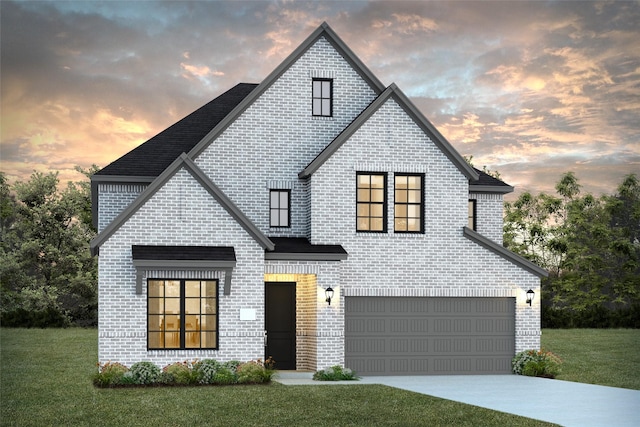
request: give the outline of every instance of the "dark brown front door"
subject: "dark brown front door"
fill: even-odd
[[[280,282],[267,282],[265,285],[265,292],[266,330],[267,332],[265,354],[265,359],[270,357],[275,361],[277,369],[284,370],[296,370],[296,338],[295,334],[296,328],[296,283]]]

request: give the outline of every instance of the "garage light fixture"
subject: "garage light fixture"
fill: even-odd
[[[331,287],[327,287],[325,291],[326,301],[330,306],[331,302],[331,301],[334,295],[334,291]]]
[[[534,297],[535,293],[534,292],[532,289],[529,289],[526,293],[526,303],[528,303],[531,307]]]

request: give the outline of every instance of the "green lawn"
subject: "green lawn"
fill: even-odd
[[[542,347],[558,355],[563,360],[562,373],[556,378],[563,380],[611,386],[640,390],[640,329],[544,329],[542,336]]]
[[[128,389],[95,389],[91,383],[91,375],[95,372],[97,357],[97,330],[71,329],[62,330],[16,329],[0,329],[0,425],[6,426],[199,426],[384,426],[506,426],[543,426],[548,424],[525,418],[382,386],[366,385],[285,386],[277,384],[253,386],[150,388]]]

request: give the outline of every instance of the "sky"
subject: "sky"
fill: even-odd
[[[83,179],[73,167],[103,167],[240,82],[259,83],[325,20],[385,86],[395,83],[463,156],[472,156],[475,167],[499,171],[503,180],[517,188],[512,198],[524,191],[553,193],[555,184],[565,172],[574,171],[585,192],[611,195],[629,172],[640,175],[640,1],[456,1],[438,2],[366,1],[322,2],[264,1],[164,2],[154,1],[16,2],[0,0],[0,169],[11,182],[28,179],[33,171],[58,171],[61,182]]]

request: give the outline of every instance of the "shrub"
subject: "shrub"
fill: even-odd
[[[198,382],[202,384],[213,384],[216,374],[222,365],[218,361],[211,359],[205,359],[195,363],[193,368],[197,376]]]
[[[512,369],[514,373],[520,375],[553,378],[560,374],[560,369],[561,359],[553,353],[542,350],[526,350],[516,354],[512,361]]]
[[[166,374],[162,380],[167,381],[173,380],[173,383],[183,385],[198,383],[199,372],[193,369],[193,363],[186,362],[178,362],[168,365],[163,368],[163,374]]]
[[[316,371],[313,376],[313,380],[322,381],[330,381],[351,380],[355,380],[359,379],[355,372],[348,368],[343,368],[338,365],[333,366],[322,370]]]
[[[134,384],[138,384],[145,385],[151,384],[157,381],[160,376],[161,371],[156,365],[151,362],[144,362],[138,362],[132,365],[128,373],[132,380]]]
[[[98,364],[99,370],[93,377],[93,384],[100,387],[108,387],[122,384],[124,375],[130,370],[126,366],[119,363],[114,363],[108,362],[103,365]]]
[[[150,362],[139,362],[132,365],[130,369],[121,364],[108,362],[104,365],[100,365],[100,371],[93,376],[93,384],[98,387],[127,386],[170,385],[191,385],[200,384],[225,385],[242,383],[249,384],[265,383],[270,381],[275,371],[271,368],[274,364],[273,360],[263,363],[259,360],[242,363],[238,361],[233,361],[222,363],[212,359],[203,359],[205,360],[190,362],[186,361],[173,363],[166,366],[161,370],[154,364]]]
[[[265,383],[270,381],[274,373],[274,370],[267,368],[261,360],[254,361],[251,361],[241,364],[237,368],[236,373],[238,377],[238,382],[244,384]]]
[[[212,380],[212,384],[227,385],[234,384],[238,383],[238,377],[235,372],[231,371],[231,369],[223,366],[215,373]]]

